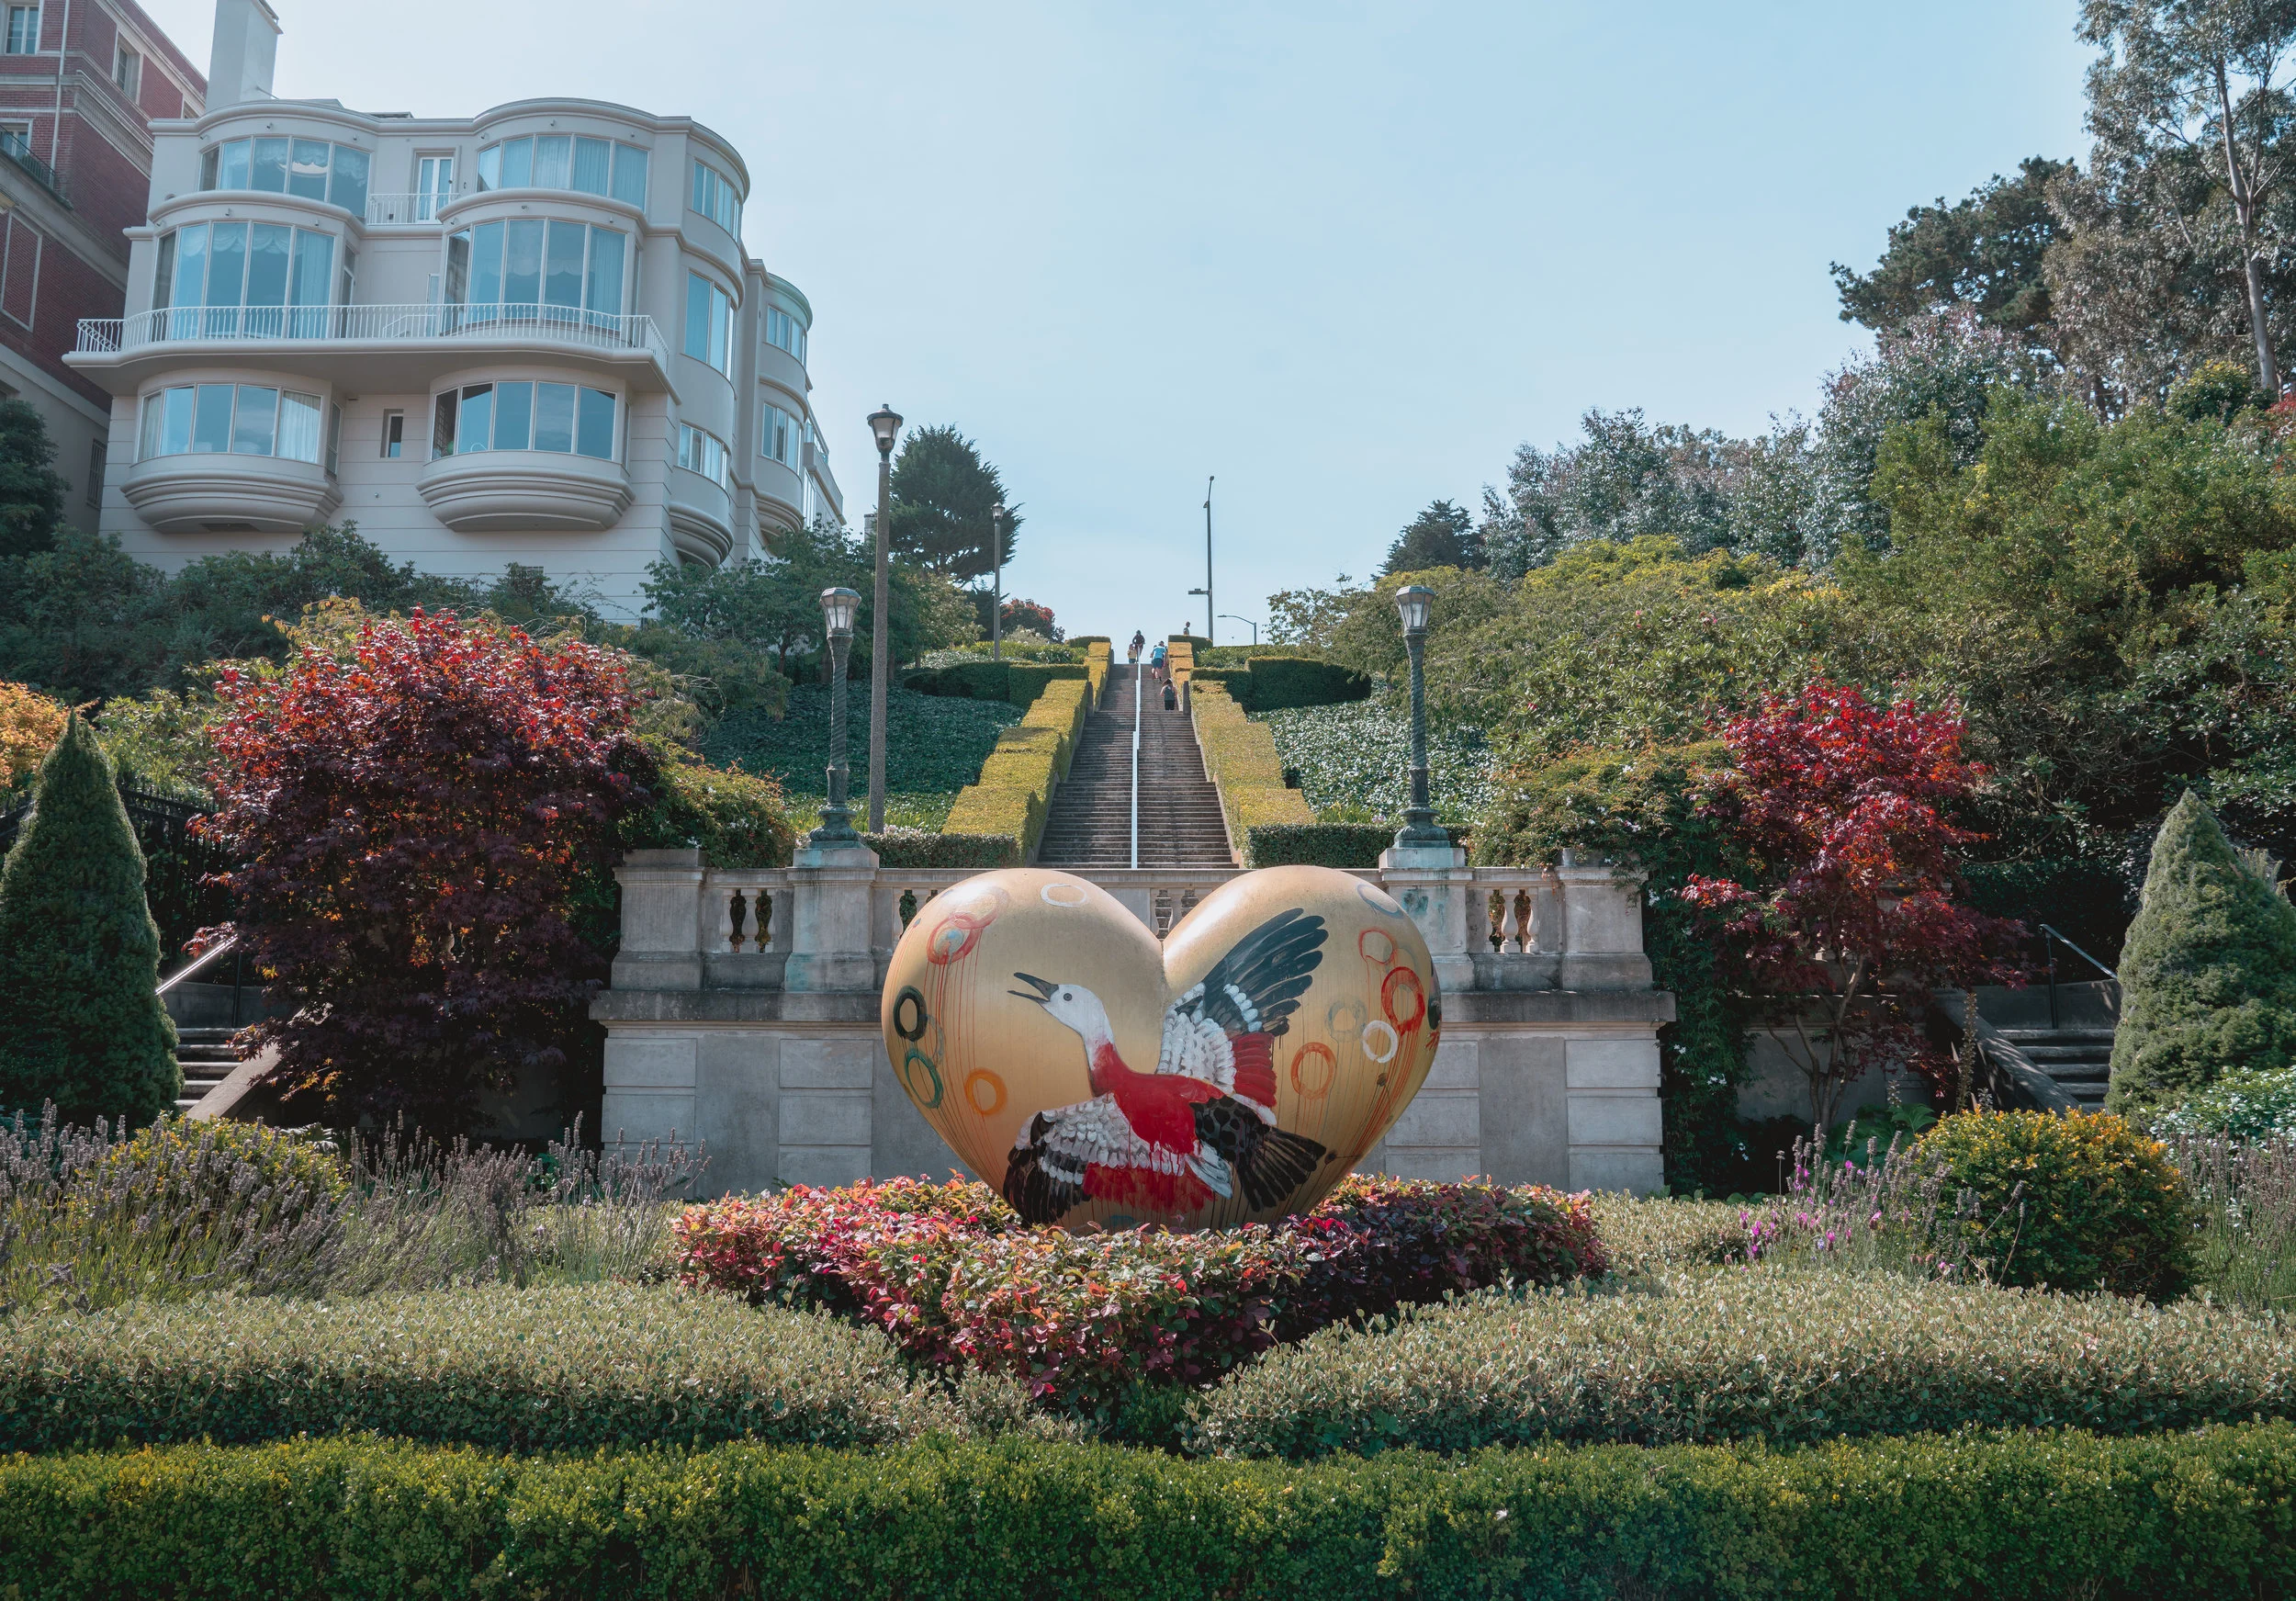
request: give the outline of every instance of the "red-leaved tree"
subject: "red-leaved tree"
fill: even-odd
[[[616,819],[647,799],[647,758],[629,739],[632,701],[613,655],[571,639],[537,643],[515,628],[416,614],[365,624],[345,660],[309,647],[276,674],[226,673],[217,687],[229,710],[213,735],[219,812],[205,826],[245,864],[227,875],[240,938],[281,1011],[248,1031],[248,1042],[279,1048],[275,1085],[321,1097],[331,1117],[405,1117],[436,1130],[467,1125],[483,1090],[563,1067],[604,973],[604,959],[572,926],[570,896],[580,876],[605,860]]]
[[[1729,723],[1721,734],[1735,761],[1715,779],[1700,808],[1724,827],[1752,865],[1744,881],[1692,875],[1683,894],[1721,945],[1725,966],[1761,1001],[1779,1040],[1809,1080],[1813,1123],[1830,1126],[1843,1090],[1874,1066],[1945,1078],[1953,1060],[1929,1045],[1926,1019],[1932,988],[2015,978],[2005,959],[2022,927],[1967,908],[1954,853],[1978,838],[1950,819],[1983,777],[1961,754],[1964,722],[1953,711],[1923,711],[1909,702],[1876,706],[1855,689],[1819,682],[1796,696],[1766,698],[1760,711]]]

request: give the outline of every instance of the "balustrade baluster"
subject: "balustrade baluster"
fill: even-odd
[[[745,928],[748,908],[748,903],[742,891],[737,887],[731,896],[728,908],[730,921],[729,948],[733,953],[740,953],[745,943]]]

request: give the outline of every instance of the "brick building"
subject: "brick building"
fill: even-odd
[[[124,308],[131,249],[125,231],[141,226],[149,206],[153,119],[198,117],[206,106],[206,79],[132,0],[0,0],[0,392],[28,400],[43,412],[57,445],[57,468],[72,486],[66,513],[84,529],[96,530],[111,415],[110,398],[102,388],[63,363],[82,318],[117,318]]]

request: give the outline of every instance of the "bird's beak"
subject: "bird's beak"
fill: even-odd
[[[1036,993],[1011,991],[1007,992],[1019,998],[1030,1000],[1041,1005],[1047,1003],[1057,987],[1056,984],[1025,973],[1016,972],[1013,976],[1032,987]]]

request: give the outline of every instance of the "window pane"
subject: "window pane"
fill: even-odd
[[[507,141],[501,146],[502,187],[516,188],[533,186],[533,141],[530,137]]]
[[[369,156],[366,152],[339,145],[334,148],[329,185],[329,197],[332,203],[364,217],[366,211],[369,172]]]
[[[543,302],[550,306],[574,308],[581,306],[586,231],[583,224],[555,220],[547,224],[546,250],[544,269]]]
[[[533,449],[570,454],[574,445],[575,407],[575,385],[542,383],[535,386]]]
[[[613,456],[615,397],[610,393],[585,389],[580,393],[577,450],[580,454],[602,459],[612,459]]]
[[[730,332],[730,299],[713,287],[711,293],[711,363],[721,372],[729,372]]]
[[[276,454],[283,458],[316,463],[319,459],[321,407],[317,396],[287,391],[279,396]],[[261,390],[253,392],[268,394],[274,391]]]
[[[709,184],[715,175],[702,162],[696,161],[692,164],[692,190],[690,202],[692,209],[706,214],[709,207]]]
[[[178,230],[173,236],[176,242],[174,279],[169,303],[180,307],[196,307],[203,304],[208,252],[208,228],[204,223]]]
[[[289,141],[285,138],[257,138],[253,141],[252,179],[251,187],[261,191],[284,192],[287,187]]]
[[[247,320],[251,336],[276,337],[285,332],[282,311],[287,297],[292,229],[279,224],[254,224],[252,231],[246,302],[253,310]]]
[[[327,141],[298,138],[292,141],[292,158],[288,175],[287,192],[300,197],[323,200],[326,197],[330,146]]]
[[[326,467],[330,476],[335,475],[338,471],[342,415],[342,406],[330,404],[326,452]]]
[[[592,311],[617,315],[622,311],[624,263],[626,239],[623,232],[593,227],[590,231],[590,259],[583,304]]]
[[[237,386],[237,408],[231,437],[232,454],[273,455],[279,392],[276,389],[242,385]]]
[[[196,390],[188,386],[167,390],[160,453],[165,455],[186,454],[191,450],[193,439]]]
[[[531,435],[534,384],[526,382],[512,382],[495,385],[492,447],[498,450],[523,450],[528,448]]]
[[[477,178],[478,191],[484,191],[501,187],[501,147],[497,145],[482,149],[478,155]]]
[[[540,300],[545,226],[540,220],[511,220],[506,226],[503,299],[512,305],[530,308]]]
[[[612,147],[611,142],[603,139],[578,138],[573,142],[573,154],[570,187],[578,191],[597,195],[608,193]]]
[[[384,413],[380,453],[382,457],[394,459],[401,457],[404,449],[405,422],[404,412],[389,411]]]
[[[613,195],[616,198],[641,208],[645,205],[649,153],[642,148],[625,145],[616,145],[613,154]]]
[[[189,452],[199,454],[227,452],[231,442],[232,399],[232,385],[197,385],[196,408],[189,443]]]
[[[298,230],[294,242],[295,270],[290,298],[297,310],[291,316],[291,336],[302,338],[321,337],[326,333],[332,272],[332,236]]]
[[[242,190],[251,187],[251,146],[248,139],[225,141],[218,149],[219,157],[217,187],[229,190]]]
[[[172,232],[161,236],[154,276],[152,310],[159,310],[166,309],[171,303],[174,272],[175,234]]]
[[[708,282],[699,275],[690,273],[683,350],[687,355],[708,361],[710,323],[709,300],[712,290]]]
[[[207,304],[211,308],[235,308],[241,305],[247,263],[247,224],[218,222],[210,225],[210,259],[207,287]],[[229,337],[237,333],[238,318],[228,311],[211,311],[207,321],[209,337]]]
[[[456,438],[456,453],[482,451],[489,447],[492,419],[492,385],[467,386],[462,391],[461,415]]]
[[[502,256],[504,224],[500,221],[478,225],[473,231],[473,241],[469,303],[475,306],[497,306],[502,299]]]
[[[219,152],[214,146],[202,152],[201,163],[200,187],[203,191],[215,189],[218,186],[219,163]]]
[[[457,393],[450,389],[435,397],[433,446],[433,457],[451,456],[455,453],[455,443],[457,428]]]
[[[160,391],[144,397],[141,402],[138,460],[149,459],[160,454],[163,423],[165,409],[165,391]]]
[[[564,189],[568,186],[571,175],[570,137],[566,135],[538,136],[535,139],[534,184],[537,187]]]

